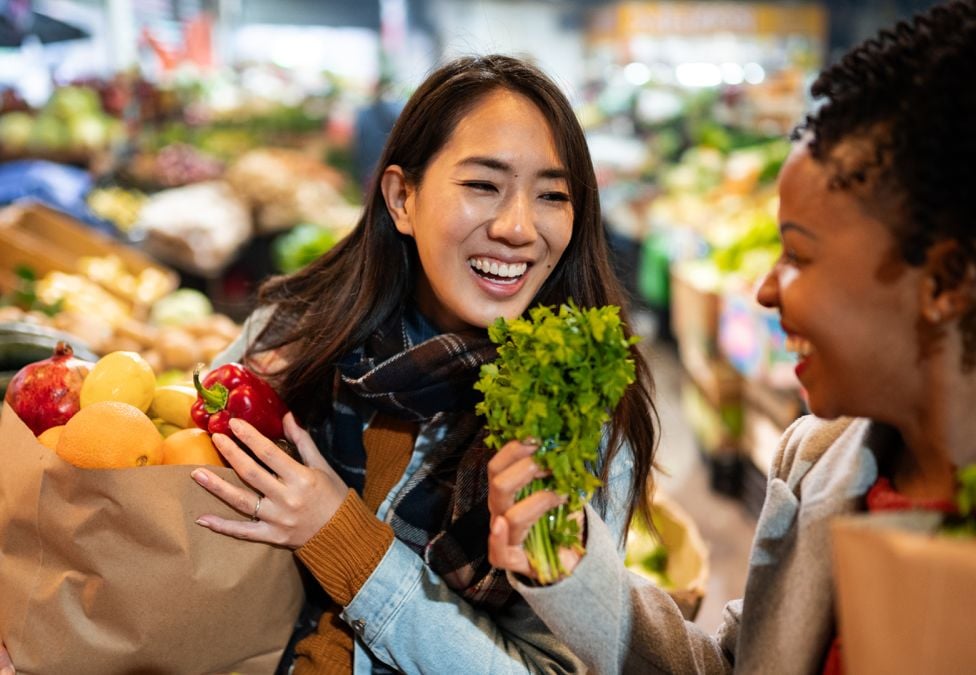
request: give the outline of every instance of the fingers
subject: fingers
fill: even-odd
[[[488,464],[488,470],[489,478],[503,471],[516,462],[524,458],[529,457],[538,449],[538,445],[530,441],[521,442],[517,441],[508,441],[492,458]]]
[[[195,468],[190,475],[197,483],[209,492],[242,514],[250,518],[254,516],[257,502],[259,495],[252,490],[235,486],[206,468]],[[261,508],[262,515],[266,515],[270,505],[268,499],[264,499]],[[228,440],[225,442],[234,443]]]
[[[489,546],[488,553],[491,566],[535,578],[535,574],[531,568],[527,557],[521,544],[511,545],[508,523],[504,516],[494,517],[489,537]]]
[[[511,508],[519,491],[534,479],[545,476],[546,472],[533,461],[532,456],[538,446],[514,441],[505,445],[489,462],[487,468],[489,485],[488,502],[489,511],[493,515],[502,515]]]
[[[252,425],[244,420],[235,418],[229,421],[230,428],[236,438],[253,452],[255,456],[277,475],[286,481],[294,476],[295,468],[301,468],[301,464],[290,457],[271,439],[267,438]],[[249,472],[252,466],[261,469],[245,452],[241,451],[240,456],[246,457],[250,461],[244,464]],[[232,463],[235,469],[243,479],[247,480],[244,474]],[[261,473],[267,475],[262,468]],[[230,457],[224,455],[231,462]]]
[[[213,515],[204,515],[197,519],[196,523],[218,533],[244,540],[259,541],[276,544],[284,544],[273,527],[262,521],[244,521],[221,518]],[[267,500],[263,500],[260,512],[264,513],[269,504]]]
[[[283,419],[283,426],[286,437],[296,446],[305,465],[317,469],[326,470],[330,468],[328,464],[317,447],[310,434],[298,424],[291,412],[288,412]]]
[[[530,528],[547,512],[565,502],[565,498],[552,492],[546,491],[541,491],[532,494],[517,503],[505,512],[504,516],[508,524],[509,538],[509,543],[513,545],[520,545],[525,539]]]

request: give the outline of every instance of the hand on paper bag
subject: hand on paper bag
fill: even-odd
[[[15,675],[15,670],[9,654],[5,648],[1,639],[0,642],[0,675]]]
[[[532,455],[538,449],[537,445],[511,441],[501,448],[489,462],[487,467],[489,484],[488,505],[491,516],[491,530],[489,538],[489,561],[495,567],[536,579],[523,546],[530,528],[547,512],[565,501],[563,497],[549,491],[538,491],[516,503],[518,492],[534,479],[544,477],[547,473],[533,461]],[[558,553],[565,570],[571,573],[580,560],[580,553],[562,547]]]
[[[296,549],[302,546],[330,520],[345,498],[348,488],[323,458],[310,435],[298,425],[292,414],[288,413],[282,420],[286,437],[296,445],[305,464],[296,461],[246,421],[235,419],[229,424],[234,435],[254,452],[255,456],[271,468],[274,474],[263,468],[226,435],[214,434],[213,440],[217,448],[249,489],[235,486],[205,468],[197,468],[190,474],[204,488],[250,519],[246,520],[225,519],[214,515],[201,515],[197,523],[219,533],[243,539],[264,542]]]

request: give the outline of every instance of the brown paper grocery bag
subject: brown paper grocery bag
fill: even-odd
[[[938,514],[877,514],[839,518],[832,525],[832,541],[842,653],[846,672],[850,675],[937,673],[947,675],[976,672],[976,640],[973,633],[973,618],[976,611],[976,540],[950,538],[929,533],[938,525]]]
[[[294,558],[289,550],[222,536],[195,524],[195,519],[205,513],[242,517],[191,481],[187,466],[162,466],[106,470],[83,470],[68,464],[40,443],[17,416],[5,405],[0,420],[0,633],[20,675],[44,674],[103,675],[130,672],[155,675],[239,672],[245,674],[272,673],[287,642],[302,601],[302,586]],[[230,480],[238,480],[230,469],[215,469]]]

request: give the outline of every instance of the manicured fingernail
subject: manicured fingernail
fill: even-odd
[[[229,426],[233,431],[237,432],[244,428],[243,421],[237,418],[232,418],[229,422]]]
[[[208,482],[209,478],[203,470],[199,469],[195,469],[195,470],[191,472],[191,477],[200,484],[205,484]]]
[[[491,528],[491,533],[495,535],[500,535],[502,532],[504,527],[501,521],[501,517],[497,517],[492,521]]]
[[[523,445],[539,447],[539,441],[533,437],[527,437],[522,441]]]
[[[195,520],[195,523],[201,526],[209,528],[209,526],[208,522],[202,519],[199,519]]]

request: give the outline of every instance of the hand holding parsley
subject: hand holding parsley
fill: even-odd
[[[629,350],[638,338],[626,338],[617,306],[580,309],[571,300],[556,311],[543,305],[529,310],[530,319],[497,320],[489,329],[489,338],[499,346],[497,360],[481,367],[481,378],[474,387],[485,395],[475,410],[486,418],[486,446],[499,450],[509,440],[537,439],[540,446],[533,459],[550,475],[533,481],[518,497],[522,498],[540,490],[549,490],[566,497],[568,502],[550,511],[532,527],[525,542],[526,554],[541,583],[551,583],[567,574],[557,556],[560,546],[581,551],[578,523],[569,515],[579,510],[601,483],[595,474],[603,428],[629,384],[635,380],[635,366]]]

